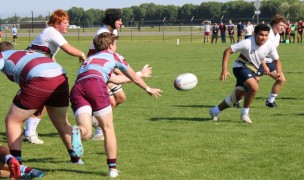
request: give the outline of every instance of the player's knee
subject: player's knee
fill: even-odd
[[[286,78],[283,76],[281,77],[276,81],[278,81],[282,84],[284,84],[286,82]]]
[[[119,106],[117,105],[121,104],[126,101],[126,95],[123,93],[118,94],[120,95],[115,96],[115,100],[116,104],[115,106]]]
[[[81,139],[86,140],[90,139],[92,134],[92,130],[91,129],[86,127],[87,126],[80,125],[79,126],[81,133]]]

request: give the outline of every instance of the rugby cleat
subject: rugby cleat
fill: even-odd
[[[13,179],[20,179],[21,174],[20,170],[20,166],[21,166],[18,160],[14,158],[11,158],[8,165],[9,167],[10,173],[10,177]]]
[[[266,100],[265,105],[269,107],[278,107],[276,103],[274,102],[272,102],[274,103],[268,102],[268,100]]]
[[[109,172],[109,177],[114,178],[115,178],[119,175],[120,171],[116,169],[110,169]]]
[[[31,168],[26,166],[21,165],[20,172],[21,170],[21,179],[27,179],[40,178],[44,177],[44,172],[40,170]]]
[[[75,126],[72,127],[72,149],[75,154],[79,157],[81,157],[83,155],[84,151],[83,146],[81,140],[81,133],[79,127],[75,125]]]
[[[248,123],[252,123],[252,122],[248,114],[241,114],[241,116],[240,117],[243,122]]]

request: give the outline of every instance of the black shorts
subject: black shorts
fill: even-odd
[[[274,61],[270,62],[272,63],[266,63],[267,67],[269,68],[270,72],[272,72],[276,70],[276,67]],[[261,64],[260,66],[257,73],[254,75],[259,77],[264,75],[264,70]]]
[[[244,84],[244,83],[247,79],[254,78],[255,78],[255,73],[246,67],[242,66],[244,67],[237,67],[233,68],[233,73],[237,80],[235,87],[240,86],[245,87],[243,88],[247,89]]]

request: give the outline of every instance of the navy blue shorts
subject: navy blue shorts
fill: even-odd
[[[243,88],[247,89],[244,84],[244,83],[247,79],[254,78],[255,78],[255,73],[249,69],[245,67],[236,67],[234,68],[233,69],[233,73],[237,80],[235,87],[240,86],[245,87]]]
[[[266,63],[267,67],[269,68],[270,72],[272,72],[276,70],[276,67],[274,61],[270,62],[272,63]],[[264,75],[264,71],[262,65],[260,65],[258,71],[255,75],[256,76],[258,76],[259,77]]]

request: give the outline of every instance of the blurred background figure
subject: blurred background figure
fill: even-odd
[[[213,23],[215,24],[212,26],[212,34],[211,43],[217,43],[218,38],[219,26],[218,27],[217,23]]]

